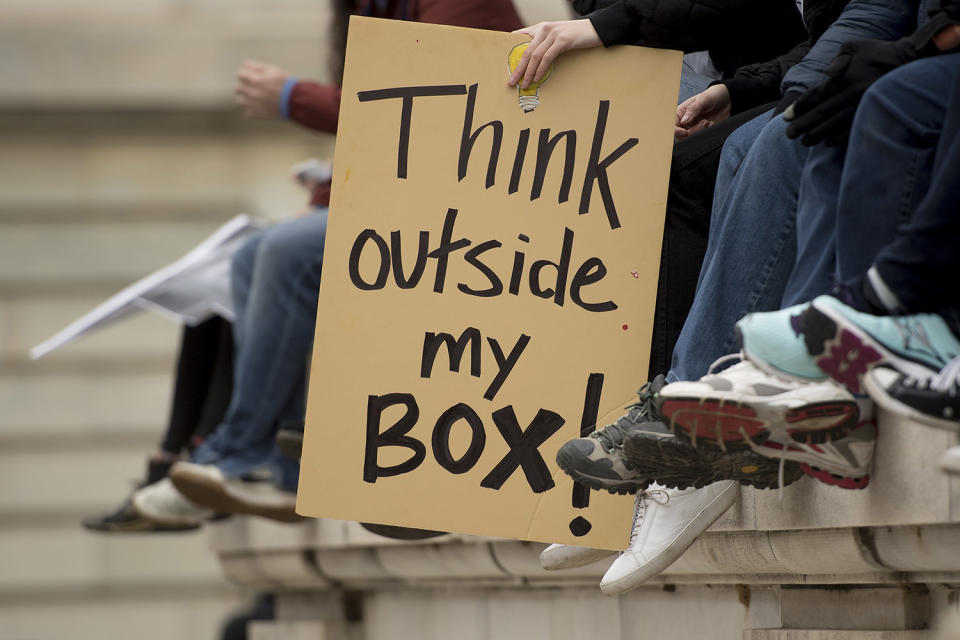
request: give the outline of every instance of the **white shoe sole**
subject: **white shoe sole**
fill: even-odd
[[[299,522],[307,518],[295,513],[295,497],[285,504],[271,504],[257,503],[231,492],[229,487],[206,474],[196,473],[188,467],[175,467],[170,472],[170,478],[176,488],[188,499],[197,504],[211,509],[217,513],[234,513],[254,515],[286,523]]]

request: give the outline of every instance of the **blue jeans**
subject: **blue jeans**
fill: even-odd
[[[693,304],[675,347],[667,381],[694,380],[706,374],[711,363],[720,356],[735,350],[736,340],[734,325],[745,313],[778,308],[795,254],[794,216],[797,196],[797,177],[802,169],[808,150],[785,136],[786,123],[780,116],[770,119],[770,113],[760,116],[734,132],[724,145],[713,206],[707,247]],[[733,175],[723,173],[733,167],[738,168]]]
[[[667,381],[697,379],[706,373],[713,360],[736,349],[735,322],[749,312],[779,309],[784,301],[795,297],[788,283],[798,283],[802,274],[792,275],[797,252],[797,210],[802,182],[814,179],[815,164],[808,165],[809,149],[785,137],[786,123],[779,117],[761,116],[734,133],[725,144],[717,180],[708,245],[693,305],[675,348]],[[845,41],[862,38],[894,39],[910,32],[916,24],[917,3],[907,0],[852,0],[807,56],[787,73],[782,86],[783,91],[808,89],[822,80],[822,71]]]
[[[679,104],[705,90],[713,79],[695,71],[684,61],[681,71],[680,86],[678,100]]]
[[[873,263],[881,279],[891,289],[907,313],[934,312],[951,318],[954,328],[960,327],[960,300],[951,279],[960,271],[960,217],[957,212],[960,195],[960,107],[960,52],[911,63],[871,90],[875,100],[900,118],[900,135],[913,136],[916,142],[926,143],[939,132],[935,150],[924,148],[924,156],[932,154],[932,165],[927,169],[906,174],[907,180],[917,181],[921,174],[928,187],[907,221],[897,229],[897,237],[879,252]],[[855,243],[855,236],[841,234],[838,245],[841,251],[849,243]],[[898,218],[900,202],[891,201],[891,217]],[[919,94],[928,99],[919,111],[913,103]],[[900,92],[905,78],[909,78],[913,86],[909,92]],[[943,89],[953,87],[949,93]]]
[[[252,238],[238,250],[233,259],[231,276],[237,316],[234,324],[235,348],[234,390],[225,419],[206,442],[193,453],[192,461],[202,464],[215,464],[227,476],[239,476],[270,461],[284,460],[276,451],[274,440],[279,425],[286,421],[302,419],[304,410],[307,362],[314,331],[327,221],[327,209],[319,209],[315,213],[270,227]],[[288,488],[296,486],[295,465],[287,463],[280,467],[280,484]]]

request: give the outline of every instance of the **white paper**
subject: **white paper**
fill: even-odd
[[[100,329],[145,310],[153,311],[180,323],[193,326],[215,315],[233,321],[234,314],[230,284],[230,263],[233,254],[251,234],[266,226],[263,222],[244,215],[238,215],[226,223],[180,259],[130,285],[70,324],[55,335],[30,350],[31,359],[37,359],[89,332]]]

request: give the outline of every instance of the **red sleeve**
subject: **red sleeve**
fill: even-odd
[[[414,9],[411,19],[419,22],[504,31],[513,31],[523,26],[511,0],[414,0]]]
[[[329,206],[331,187],[331,182],[328,181],[324,183],[316,186],[312,191],[309,205],[312,207],[325,207]]]
[[[290,93],[289,112],[290,119],[308,128],[329,133],[335,133],[337,129],[337,123],[341,98],[341,88],[334,84],[320,84],[309,81],[298,81]]]

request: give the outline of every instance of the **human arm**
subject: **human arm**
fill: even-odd
[[[800,138],[804,145],[810,146],[823,142],[829,145],[843,144],[847,139],[859,101],[870,85],[889,71],[917,59],[957,49],[960,44],[960,26],[944,12],[912,35],[895,41],[863,40],[845,43],[831,65],[825,70],[826,80],[801,95],[785,113],[785,119],[791,121],[786,134],[792,138]]]
[[[340,100],[340,88],[336,85],[297,80],[281,67],[255,61],[246,61],[237,72],[236,100],[246,116],[264,118],[288,118],[308,128],[329,133],[336,132]]]

